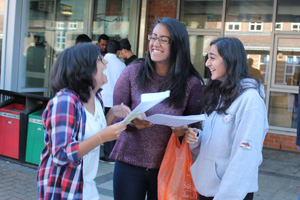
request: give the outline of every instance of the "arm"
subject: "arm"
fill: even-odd
[[[114,98],[113,96],[114,105],[118,105],[122,103],[132,109],[133,111],[134,107],[132,105],[132,100],[131,98],[135,95],[131,95],[132,84],[136,84],[131,82],[136,80],[133,79],[135,78],[131,78],[131,76],[135,76],[137,74],[132,75],[130,74],[130,70],[135,68],[125,68],[122,73],[117,82],[116,83],[114,90]],[[132,130],[137,128],[139,129],[147,127],[152,126],[152,123],[149,122],[141,119],[145,117],[146,116],[142,116],[133,120],[132,126],[127,126],[127,130]],[[118,122],[122,120],[122,118],[118,117],[117,117],[114,122]]]
[[[78,147],[79,143],[78,138],[78,132],[81,130],[79,126],[82,114],[78,108],[78,101],[69,95],[65,93],[57,95],[52,99],[48,105],[44,114],[44,124],[47,136],[46,139],[46,144],[49,148],[50,152],[53,157],[53,162],[57,165],[67,165],[68,163],[72,163],[79,164],[80,162],[78,155]]]
[[[200,80],[198,80],[197,83],[194,84],[190,90],[185,109],[183,113],[183,115],[196,115],[201,114],[203,105],[204,105],[204,98],[203,89]],[[199,127],[199,123],[195,123],[188,126],[176,127],[178,128],[172,127],[172,131],[175,132],[173,133],[179,137],[184,135],[187,133],[188,127],[198,128]]]

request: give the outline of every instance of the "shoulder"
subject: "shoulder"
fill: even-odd
[[[55,96],[50,100],[52,104],[60,104],[62,106],[68,104],[75,105],[79,105],[77,106],[81,107],[81,100],[79,99],[79,95],[78,95],[73,91],[67,89],[63,89],[61,90],[55,94]]]
[[[126,73],[131,76],[134,76],[134,78],[137,74],[139,70],[143,65],[143,62],[134,62],[130,64],[124,69],[124,73]]]
[[[202,88],[202,84],[200,79],[197,77],[193,75],[187,80],[187,88],[190,89],[195,87]]]

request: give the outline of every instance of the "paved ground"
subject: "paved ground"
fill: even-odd
[[[255,200],[298,200],[300,192],[300,152],[292,152],[270,149],[263,149],[264,160],[259,171],[259,180],[260,190],[255,195]],[[37,200],[36,177],[36,166],[28,164],[20,164],[14,160],[5,158],[0,156],[0,200],[12,200],[10,199],[19,200],[19,199],[26,200]],[[113,200],[112,182],[114,165],[100,162],[99,169],[96,180],[101,200]]]

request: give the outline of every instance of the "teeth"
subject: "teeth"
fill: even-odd
[[[153,51],[154,53],[158,53],[162,51],[154,50]]]

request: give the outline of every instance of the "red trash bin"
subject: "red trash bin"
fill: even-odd
[[[17,159],[19,159],[19,148],[20,116],[20,112],[26,110],[26,107],[21,104],[13,104],[0,108],[0,155],[1,155]]]

